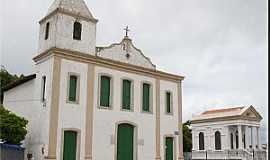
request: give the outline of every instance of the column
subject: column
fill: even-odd
[[[251,137],[250,126],[246,126],[246,149],[250,149],[250,147],[249,147],[251,144]]]
[[[193,128],[191,134],[192,132],[192,152],[194,150],[198,150],[197,147],[197,142],[196,144],[197,141],[195,131]]]
[[[93,145],[93,114],[94,102],[93,104],[94,98],[93,100],[94,94],[94,87],[95,71],[95,66],[91,64],[88,64],[87,79],[87,104],[85,116],[86,116],[85,127],[85,160],[91,160],[93,159],[92,155]]]
[[[182,132],[183,134],[182,129],[182,84],[181,80],[178,84],[177,82],[178,94],[178,122],[179,122],[178,126],[180,136],[179,134],[178,139],[178,145],[179,149],[178,147],[179,151],[178,160],[184,160],[183,151],[183,137]]]
[[[254,128],[255,127],[251,126],[251,143],[252,149],[255,149],[256,148],[255,143],[254,132]]]
[[[246,135],[244,136],[243,137],[243,143],[244,149],[245,149],[249,148],[247,146],[247,140],[246,142],[247,136],[247,130],[245,124],[243,127],[243,135]]]
[[[236,134],[237,126],[235,127],[234,125],[233,136],[233,148],[236,149],[237,149],[236,146]],[[236,129],[236,130],[235,131],[235,129]]]
[[[225,135],[227,143],[225,141],[226,146],[225,149],[230,150],[231,146],[231,140],[230,136],[231,138],[230,133],[230,126],[226,126],[225,128],[226,130],[225,134],[226,132],[226,137]]]
[[[240,125],[238,125],[238,140],[239,148],[237,149],[243,149],[242,136],[242,126]]]
[[[258,127],[256,127],[257,135],[256,133],[257,137],[257,141],[258,149],[261,149],[260,136],[260,128]]]

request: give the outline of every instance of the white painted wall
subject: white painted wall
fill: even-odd
[[[88,22],[81,19],[77,19],[71,16],[66,15],[64,14],[58,13],[40,24],[39,48],[38,52],[41,53],[53,47],[75,51],[76,51],[88,54],[95,55],[96,37],[96,24],[90,21]],[[82,39],[80,40],[74,40],[73,37],[73,25],[76,20],[82,24],[82,34],[81,32]],[[46,23],[49,22],[50,24],[50,28],[49,37],[46,41],[45,39],[45,33]]]
[[[155,79],[134,74],[127,73],[105,68],[100,67],[96,67],[95,74],[95,93],[98,93],[98,76],[101,74],[110,74],[113,79],[113,91],[112,110],[102,109],[98,108],[98,94],[95,94],[94,101],[94,123],[93,152],[93,156],[97,159],[112,159],[116,154],[116,145],[111,143],[111,136],[116,142],[116,123],[122,121],[129,121],[137,125],[138,136],[137,134],[138,139],[144,141],[144,145],[138,145],[137,147],[138,159],[154,159],[155,155],[155,105],[156,107],[155,98]],[[121,111],[121,78],[127,78],[133,80],[134,90],[134,112],[125,111]],[[151,82],[152,86],[153,100],[153,113],[141,113],[141,86],[143,81]]]
[[[260,122],[246,120],[242,120],[238,119],[240,120],[228,120],[212,122],[207,122],[192,124],[192,140],[193,148],[192,150],[196,158],[200,159],[205,157],[205,153],[199,154],[201,152],[199,149],[199,133],[202,132],[204,133],[204,143],[205,149],[203,152],[206,150],[211,151],[215,151],[211,153],[212,158],[213,156],[218,159],[222,154],[227,154],[226,150],[231,150],[230,138],[230,134],[232,133],[234,134],[233,141],[234,149],[236,149],[236,144],[235,133],[237,129],[238,131],[237,125],[248,126],[256,126],[256,127],[260,126]],[[221,150],[216,152],[215,147],[215,133],[216,131],[220,131],[221,135]],[[248,129],[244,132],[243,127],[242,126],[242,135],[246,134],[246,146],[247,148],[249,144],[250,134]],[[228,125],[229,127],[229,131],[227,130]]]
[[[177,155],[179,154],[178,141],[178,136],[177,136],[173,134],[175,133],[173,132],[178,131],[178,115],[179,111],[178,100],[177,83],[161,80],[160,83],[160,117],[161,121],[160,126],[161,152],[161,156],[164,160],[165,154],[165,147],[164,149],[165,143],[165,136],[171,135],[174,135],[174,137],[175,149],[175,154]],[[173,114],[171,115],[167,114],[166,111],[166,93],[167,91],[171,92],[172,96],[172,108]]]
[[[48,146],[47,141],[48,143],[49,123],[49,117],[51,97],[48,95],[51,95],[51,87],[52,65],[53,59],[51,58],[47,60],[36,65],[36,78],[8,91],[4,93],[4,100],[3,105],[9,110],[19,115],[20,116],[24,117],[29,121],[27,127],[27,133],[25,141],[23,142],[23,146],[26,147],[25,154],[29,153],[33,155],[35,159],[43,160],[43,156],[41,151],[43,147],[46,155],[48,150]],[[47,81],[46,82],[46,107],[41,101],[41,90],[42,76],[46,76]]]
[[[143,140],[145,145],[138,145],[138,159],[155,159],[155,107],[156,104],[155,99],[155,79],[147,77],[134,74],[127,73],[105,68],[97,67],[96,70],[95,88],[95,92],[98,93],[98,76],[101,74],[110,74],[113,78],[113,106],[112,104],[113,110],[109,110],[103,109],[98,108],[98,99],[97,94],[95,95],[94,122],[94,145],[93,156],[98,159],[110,159],[115,156],[116,152],[116,147],[115,143],[111,143],[111,137],[114,137],[112,141],[116,141],[116,123],[122,121],[129,121],[136,124],[138,127],[138,140]],[[177,84],[163,81],[161,81],[161,148],[161,152],[164,156],[163,145],[164,136],[170,134],[170,135],[175,133],[173,132],[178,130],[177,121],[178,123],[178,115],[177,88]],[[121,79],[126,77],[133,80],[134,90],[134,112],[121,111]],[[153,86],[153,114],[141,113],[141,84],[145,81],[150,82]],[[173,94],[173,105],[174,115],[165,115],[164,104],[165,106],[165,90],[171,90]],[[176,145],[176,150],[178,150],[177,143],[177,138],[175,139]],[[105,152],[100,152],[101,149]],[[106,154],[102,153],[106,152]]]
[[[63,129],[75,129],[80,130],[80,135],[79,135],[81,140],[80,143],[80,159],[84,159],[85,133],[85,121],[86,109],[87,87],[87,71],[88,67],[87,64],[81,63],[65,60],[63,59],[61,62],[60,84],[59,109],[59,113],[57,137],[57,156],[58,158],[62,157],[62,151]],[[78,103],[71,103],[67,101],[68,93],[68,78],[69,73],[74,73],[79,76],[79,99]]]
[[[156,80],[153,78],[102,67],[95,67],[94,96],[94,106],[93,155],[94,159],[111,159],[116,156],[116,124],[120,122],[130,122],[136,125],[137,135],[137,145],[136,154],[138,160],[151,159],[155,159],[156,146],[155,142],[156,126]],[[53,58],[46,61],[42,62],[36,66],[36,72],[37,76],[35,80],[30,81],[5,93],[5,100],[4,104],[11,110],[25,117],[30,121],[28,127],[29,133],[24,144],[27,148],[27,153],[33,153],[35,159],[41,159],[45,158],[41,154],[41,147],[45,148],[45,155],[47,155],[49,138],[49,118],[51,99],[50,95],[52,90],[51,86]],[[79,137],[80,159],[84,159],[85,145],[85,128],[87,93],[87,74],[88,64],[71,61],[63,59],[61,62],[60,83],[59,112],[57,142],[57,156],[59,160],[62,156],[63,132],[64,129],[75,129],[80,131]],[[177,83],[160,80],[160,97],[161,135],[161,154],[164,158],[164,141],[165,135],[173,135],[178,129],[178,120]],[[112,110],[98,108],[98,94],[99,78],[100,74],[109,74],[112,78],[113,93],[112,96]],[[133,82],[134,111],[121,111],[121,80],[125,78],[131,79]],[[75,74],[79,76],[79,99],[78,103],[67,103],[68,83],[68,77],[69,73]],[[152,86],[152,113],[141,113],[142,104],[142,89],[141,87],[143,82],[149,82]],[[171,91],[173,98],[173,115],[169,115],[165,114],[165,95],[166,91]],[[45,108],[40,101],[41,97],[41,82],[43,74],[47,76],[46,95],[46,104]],[[37,101],[25,102],[10,102],[14,97],[24,99],[30,97]],[[175,154],[178,154],[178,137],[175,135]],[[29,105],[29,110],[24,107]]]

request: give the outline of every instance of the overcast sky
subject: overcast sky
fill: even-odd
[[[268,97],[267,74],[267,26],[267,0],[261,0],[148,0],[85,0],[92,13],[99,21],[97,27],[97,46],[106,46],[112,43],[120,42],[124,35],[123,29],[127,24],[131,29],[130,35],[136,47],[141,48],[146,56],[150,57],[153,63],[157,65],[158,69],[185,76],[185,80],[183,84],[183,120],[191,119],[192,115],[198,114],[207,109],[248,105],[254,105],[263,117],[263,138],[266,134]],[[46,13],[53,0],[1,0],[0,9],[1,17],[0,21],[1,61],[10,72],[20,74],[29,74],[33,72],[33,63],[32,58],[37,54],[39,21]]]

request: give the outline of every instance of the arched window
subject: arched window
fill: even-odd
[[[75,22],[73,28],[73,39],[77,40],[81,40],[82,25],[81,23],[77,22]]]
[[[230,137],[231,145],[231,149],[234,149],[233,140],[233,133],[231,133]]]
[[[49,24],[49,22],[46,23],[45,34],[45,39],[46,41],[49,37],[50,22]]]
[[[199,134],[199,150],[204,150],[204,134],[205,133],[201,132]]]
[[[237,130],[235,134],[236,138],[236,149],[238,149],[239,145],[239,139],[238,132]]]
[[[215,150],[221,150],[221,135],[219,131],[216,131],[215,134]]]

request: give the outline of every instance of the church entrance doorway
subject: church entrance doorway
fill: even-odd
[[[165,140],[165,160],[171,160],[175,159],[173,158],[174,156],[173,151],[174,153],[174,149],[173,145],[174,147],[173,137],[166,137]]]
[[[117,160],[134,160],[134,126],[130,124],[124,123],[120,124],[119,124],[117,128]]]
[[[63,155],[63,160],[76,160],[77,144],[77,132],[73,131],[64,131],[64,138]]]

